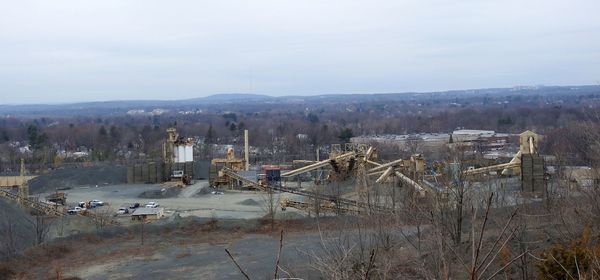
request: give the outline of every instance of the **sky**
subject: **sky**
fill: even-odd
[[[184,99],[223,93],[252,93],[278,96],[353,93],[419,92],[526,85],[579,85],[600,84],[600,0],[471,0],[359,1],[347,0],[199,1],[110,0],[94,1],[78,0],[0,1],[0,104],[49,103],[143,99]]]

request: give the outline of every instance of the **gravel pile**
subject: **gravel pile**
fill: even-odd
[[[197,192],[194,196],[200,196],[207,195],[213,193],[211,192],[216,190],[208,186],[206,187],[204,187]]]
[[[35,194],[47,192],[51,192],[56,190],[67,189],[80,186],[98,186],[118,184],[123,184],[127,183],[127,169],[125,166],[114,165],[110,166],[100,166],[80,168],[69,168],[52,170],[47,174],[39,176],[29,181],[29,190],[31,194]]]
[[[260,205],[260,203],[253,199],[249,199],[251,198],[244,200],[236,203],[236,204],[250,206],[255,206]]]
[[[160,190],[150,190],[142,192],[138,197],[141,198],[155,199],[164,198],[169,198],[176,197],[180,194],[181,190],[181,188],[177,187],[171,187],[169,188],[164,188]]]

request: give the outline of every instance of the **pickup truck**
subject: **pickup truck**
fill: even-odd
[[[87,209],[80,207],[74,207],[67,210],[68,214],[75,215],[73,214],[77,214]]]

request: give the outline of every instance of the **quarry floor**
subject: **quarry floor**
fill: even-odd
[[[223,191],[223,194],[212,194],[207,181],[197,181],[192,185],[181,188],[158,184],[128,184],[104,186],[85,186],[64,190],[67,196],[67,204],[73,206],[82,201],[88,201],[96,199],[105,202],[106,206],[96,208],[97,211],[107,211],[114,214],[121,205],[127,204],[138,203],[142,206],[151,201],[158,203],[163,208],[166,217],[176,214],[182,217],[193,216],[204,218],[231,219],[250,219],[263,217],[266,213],[266,207],[269,199],[264,193],[251,191]],[[288,198],[302,200],[300,196],[283,193],[277,195],[279,199]],[[297,210],[288,208],[287,212],[304,215]],[[123,215],[117,218],[123,222],[128,219],[128,215]],[[41,198],[49,193],[42,193]]]
[[[192,185],[182,188],[173,187],[163,184],[131,184],[71,185],[65,191],[68,205],[73,206],[81,201],[102,200],[108,205],[92,210],[113,214],[121,205],[136,203],[144,204],[153,201],[163,207],[165,216],[162,220],[150,223],[147,227],[148,234],[142,246],[141,241],[143,228],[128,215],[120,215],[115,218],[121,225],[112,233],[108,229],[109,237],[94,238],[94,233],[100,232],[89,218],[73,215],[66,216],[52,225],[50,237],[69,241],[69,252],[62,258],[48,261],[29,276],[46,278],[59,268],[64,276],[76,276],[82,279],[245,279],[226,254],[225,249],[229,250],[244,269],[255,279],[272,279],[279,242],[279,230],[263,230],[263,225],[256,226],[265,215],[269,198],[265,193],[249,191],[226,191],[222,194],[212,194],[207,181],[197,181]],[[280,265],[290,274],[280,273],[280,277],[300,276],[304,279],[318,279],[320,275],[312,266],[310,254],[319,254],[323,247],[323,242],[344,240],[343,235],[356,235],[342,227],[332,230],[328,233],[313,229],[297,230],[295,224],[307,220],[314,226],[314,220],[302,219],[307,216],[304,212],[288,207],[284,216],[278,208],[281,223],[288,223],[279,226],[286,230]],[[222,223],[237,223],[227,231],[187,229],[185,224],[179,224],[178,219],[196,225],[198,219],[202,220],[202,226],[212,219]],[[507,188],[504,180],[485,187],[489,189],[503,189],[507,191],[506,201],[498,201],[497,204],[515,204],[512,194],[514,187]],[[277,195],[279,199],[287,198],[302,201],[303,197],[291,194],[283,193]],[[72,237],[85,236],[92,233],[90,242],[72,241]],[[47,190],[38,194],[42,198],[51,192]]]

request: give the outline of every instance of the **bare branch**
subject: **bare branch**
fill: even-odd
[[[226,252],[230,258],[236,266],[240,272],[244,275],[247,280],[250,280],[250,277],[247,275],[236,261],[232,255],[229,251],[228,249],[225,249]]]
[[[372,249],[371,252],[368,266],[367,267],[364,277],[365,280],[371,279],[369,277],[369,274],[373,266],[375,253],[375,249]]]
[[[487,208],[485,213],[484,220],[483,220],[479,238],[478,243],[475,249],[475,254],[473,258],[472,268],[471,273],[471,278],[473,279],[477,279],[476,272],[477,274],[477,269],[478,265],[477,264],[482,244],[483,237],[488,219],[488,217],[491,206],[493,195],[493,193],[491,193],[488,199],[486,208]]]
[[[277,279],[278,277],[279,264],[282,250],[283,242],[283,228],[280,233],[279,249],[278,251],[275,268],[274,279]]]
[[[505,265],[493,274],[486,280],[490,280],[494,278],[495,276],[503,271],[511,264],[515,261],[523,256],[529,252],[530,251],[526,251],[511,260]]]
[[[502,238],[502,237],[515,216],[516,216],[517,212],[516,209],[511,215],[509,219],[491,248],[482,261],[477,267],[478,271],[484,263],[485,264],[486,261],[491,254],[498,243]],[[505,245],[510,238],[509,239],[508,237],[502,246],[499,250],[501,250]],[[509,236],[513,235],[516,230],[515,228]]]

